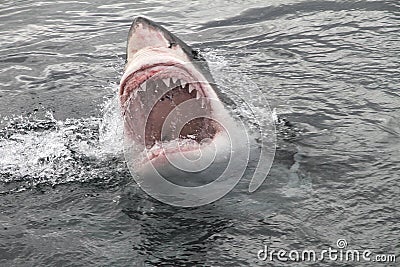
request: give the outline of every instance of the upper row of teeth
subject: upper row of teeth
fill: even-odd
[[[169,88],[171,79],[175,86],[180,86],[184,89],[186,85],[190,85],[188,87],[188,91],[190,94],[193,90],[197,90],[196,89],[194,85],[183,80],[181,80],[177,78],[164,78],[166,79],[162,79],[163,83]],[[147,89],[147,83],[145,80],[139,87],[137,91],[146,91]],[[201,96],[199,91],[196,91],[196,99],[199,99]],[[135,92],[135,96],[136,94],[138,92]],[[178,80],[178,84],[177,82]]]

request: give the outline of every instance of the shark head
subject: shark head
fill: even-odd
[[[232,116],[227,107],[235,104],[228,95],[229,90],[220,91],[216,85],[205,60],[199,53],[163,27],[146,18],[138,17],[133,21],[128,36],[126,65],[120,82],[119,95],[121,109],[123,114],[125,145],[125,158],[133,177],[143,190],[157,199],[173,205],[192,207],[209,203],[218,199],[233,189],[245,172],[249,159],[251,146],[257,150],[257,142],[251,145],[247,130],[242,120]],[[272,163],[273,153],[266,154],[261,150],[260,159],[249,187],[250,192],[256,190],[264,180]],[[275,128],[271,120],[271,133]],[[274,149],[274,142],[270,145]],[[273,135],[271,143],[275,140]]]
[[[124,127],[127,140],[146,152],[147,157],[143,157],[141,164],[152,162],[161,165],[165,163],[166,156],[177,153],[196,154],[199,150],[204,149],[213,142],[224,139],[224,128],[220,122],[226,120],[227,112],[221,100],[216,86],[208,67],[207,63],[199,53],[163,27],[148,19],[139,16],[133,21],[128,36],[126,65],[120,83],[119,97],[124,119]]]

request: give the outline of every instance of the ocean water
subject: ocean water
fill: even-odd
[[[0,266],[346,266],[397,266],[400,253],[400,5],[397,0],[375,1],[312,1],[308,0],[250,1],[68,1],[4,1],[0,5]],[[280,119],[277,123],[277,149],[273,164],[266,180],[256,192],[249,193],[244,182],[218,202],[196,208],[178,208],[161,203],[148,196],[135,184],[126,165],[122,151],[122,131],[116,95],[124,64],[127,34],[133,18],[140,15],[155,20],[204,54],[210,62],[237,70],[251,80],[251,84],[234,80],[235,86],[246,92],[254,84],[261,90]],[[330,259],[296,262],[262,258],[265,245],[270,250],[296,251],[333,249],[371,251],[371,261]],[[386,256],[387,262],[377,263],[377,256]],[[397,263],[387,260],[397,255]],[[224,77],[217,69],[214,75]]]

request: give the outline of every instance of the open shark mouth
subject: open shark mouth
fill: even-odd
[[[203,78],[194,76],[183,64],[163,63],[144,67],[130,74],[121,84],[120,92],[126,128],[130,137],[136,144],[144,147],[151,152],[150,160],[166,152],[170,153],[177,152],[186,152],[199,149],[201,145],[207,144],[223,131],[222,126],[213,118],[215,113],[213,100],[215,96],[210,84],[206,82],[198,82]],[[157,145],[174,141],[175,145],[163,150]]]

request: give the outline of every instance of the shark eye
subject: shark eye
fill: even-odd
[[[169,48],[171,48],[177,44],[173,42],[170,42],[169,45],[168,49]]]

